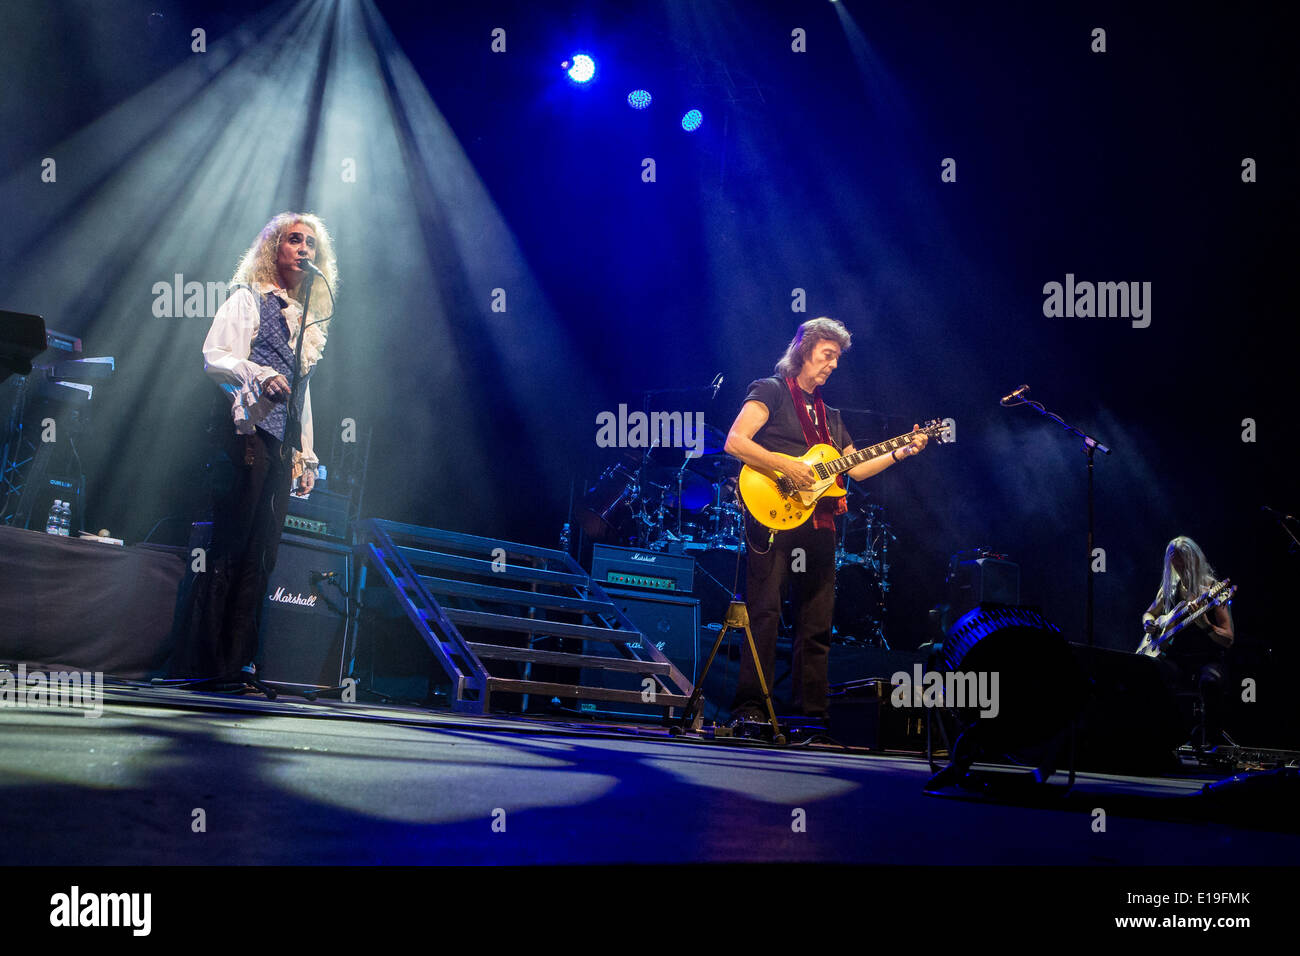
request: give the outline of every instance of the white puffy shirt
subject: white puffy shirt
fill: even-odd
[[[232,402],[232,419],[239,434],[251,434],[275,405],[269,397],[262,394],[262,384],[280,373],[273,368],[250,361],[249,355],[260,325],[258,300],[247,287],[239,287],[218,309],[203,346],[205,371],[228,394]],[[309,382],[305,392],[301,423],[301,454],[294,457],[306,468],[314,472],[319,462],[314,453],[311,397]],[[283,310],[290,332],[290,343],[295,343],[301,322],[301,305],[284,290],[266,282],[256,285],[259,293],[273,292],[289,303]]]

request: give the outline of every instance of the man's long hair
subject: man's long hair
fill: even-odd
[[[796,377],[801,372],[804,363],[819,341],[828,340],[836,343],[843,353],[849,351],[851,344],[851,335],[843,324],[836,320],[826,317],[818,317],[802,323],[775,368],[776,375],[782,379]]]
[[[316,245],[315,263],[324,275],[332,289],[337,293],[339,285],[336,257],[328,230],[319,218],[309,213],[283,212],[270,220],[241,259],[230,282],[230,288],[240,283],[252,286],[260,283],[279,284],[276,266],[277,253],[282,237],[300,222],[308,226],[315,232]],[[309,369],[321,358],[328,333],[329,321],[307,327],[303,343],[302,372]],[[333,297],[324,288],[313,288],[308,322],[328,319],[333,310]],[[296,346],[297,328],[290,328],[290,345]],[[301,303],[302,284],[294,297]]]
[[[1160,590],[1160,597],[1164,608],[1169,611],[1181,600],[1195,598],[1217,583],[1215,573],[1204,553],[1194,540],[1185,536],[1177,536],[1168,544],[1165,554]],[[1183,570],[1181,574],[1174,569],[1173,563],[1176,555],[1181,558]]]

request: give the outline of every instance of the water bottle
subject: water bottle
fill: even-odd
[[[47,519],[46,534],[56,535],[60,534],[59,519],[61,512],[62,500],[56,499],[51,506]]]
[[[59,521],[59,529],[58,533],[62,536],[70,536],[71,508],[70,502],[63,501]]]

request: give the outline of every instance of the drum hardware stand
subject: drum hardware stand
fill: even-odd
[[[679,734],[687,728],[698,731],[701,718],[698,709],[707,675],[721,646],[730,630],[743,630],[754,661],[775,745],[784,746],[787,740],[781,732],[773,707],[770,694],[750,627],[746,602],[733,599],[730,603],[720,631],[705,665],[696,682],[679,724],[670,729],[672,733]]]
[[[676,480],[676,535],[679,540],[682,536],[682,515],[683,501],[682,501],[684,477],[687,468],[691,461],[691,457],[688,453],[684,458],[682,465],[677,471]]]

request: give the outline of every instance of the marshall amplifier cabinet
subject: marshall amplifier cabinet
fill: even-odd
[[[692,594],[695,563],[693,557],[646,550],[594,544],[592,558],[592,578],[601,585],[624,589],[633,589]]]
[[[259,652],[256,661],[258,676],[270,684],[323,688],[339,686],[344,675],[348,604],[351,582],[351,550],[342,545],[285,532],[281,539],[275,568],[270,577],[262,613]]]

